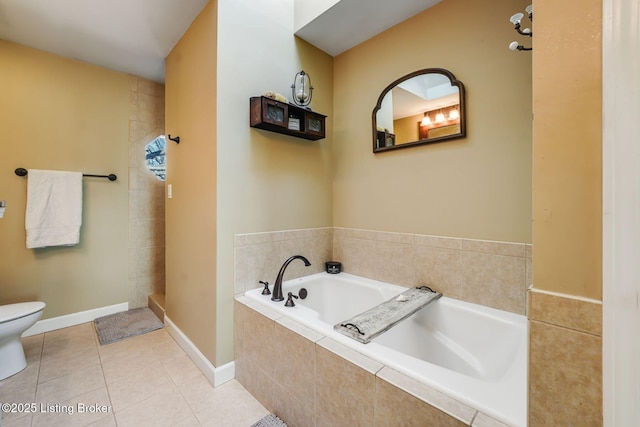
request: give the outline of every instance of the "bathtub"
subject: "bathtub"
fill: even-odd
[[[525,316],[468,303],[444,296],[393,327],[367,344],[362,344],[333,330],[333,326],[396,296],[408,288],[343,273],[337,275],[319,273],[283,282],[283,295],[292,292],[297,295],[302,287],[308,290],[307,299],[294,299],[296,307],[285,307],[283,302],[270,301],[270,296],[261,295],[261,288],[246,292],[245,296],[270,308],[318,332],[498,420],[513,426],[526,426],[527,402],[527,324]]]

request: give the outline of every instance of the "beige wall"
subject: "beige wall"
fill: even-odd
[[[127,156],[129,96],[126,75],[0,40],[0,127],[3,133],[0,143],[0,199],[6,199],[8,206],[4,219],[0,219],[0,304],[41,299],[47,303],[44,319],[128,301],[127,260],[128,214],[127,209],[128,181]],[[72,247],[58,247],[26,250],[24,224],[27,179],[13,174],[16,167],[39,169],[69,170],[101,174],[115,173],[119,176],[116,182],[95,178],[85,178],[83,182],[83,221],[80,244]]]
[[[536,4],[536,32],[546,36],[540,39],[534,38],[535,50],[533,66],[534,80],[534,156],[533,165],[534,187],[534,244],[536,248],[534,267],[535,288],[601,300],[602,264],[601,260],[602,242],[602,189],[601,144],[602,134],[601,55],[602,5],[600,0],[554,2],[546,0]]]
[[[525,8],[529,1],[493,1],[490,8],[472,0],[447,0],[336,57],[334,69],[335,162],[334,183],[334,226],[527,243],[531,243],[531,113],[531,53],[509,51],[507,46],[517,35],[507,20],[512,14]],[[465,86],[467,102],[467,138],[448,142],[376,154],[372,153],[371,113],[379,95],[390,82],[415,70],[432,67],[448,68]]]
[[[205,7],[166,59],[166,88],[165,93],[166,133],[180,137],[180,145],[167,140],[167,185],[172,185],[172,198],[165,201],[166,243],[166,314],[188,337],[210,361],[215,362],[216,346],[216,167],[216,84],[217,2],[213,1]]]
[[[332,183],[331,150],[333,138],[333,60],[329,55],[293,36],[293,0],[268,1],[248,0],[241,2],[223,2],[219,3],[218,42],[218,138],[217,219],[218,239],[217,304],[216,308],[218,345],[215,365],[231,361],[233,356],[234,234],[291,229],[326,227],[332,224]],[[296,73],[301,70],[308,73],[315,88],[310,108],[327,116],[327,138],[314,142],[249,127],[249,98],[271,90],[290,97],[290,87]],[[265,278],[272,283],[285,257],[275,262],[271,277]],[[297,249],[290,247],[289,256]]]

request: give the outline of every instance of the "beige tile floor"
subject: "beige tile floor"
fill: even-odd
[[[23,403],[34,403],[35,413],[2,413],[1,427],[34,426],[185,426],[248,427],[269,412],[235,380],[214,388],[167,332],[163,329],[103,346],[99,344],[92,322],[33,336],[22,339],[29,364],[25,370],[0,382],[0,402]]]

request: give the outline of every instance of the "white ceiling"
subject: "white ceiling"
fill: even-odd
[[[357,45],[383,31],[403,21],[440,2],[442,0],[340,0],[313,20],[295,32],[296,35],[333,56],[337,55]]]
[[[202,9],[208,0],[0,0],[0,38],[60,55],[160,82],[164,82],[164,59]]]
[[[164,59],[209,0],[0,0],[0,39],[6,40],[111,69],[144,77],[159,82],[164,82]],[[316,46],[334,56],[435,4],[441,0],[341,0],[299,30],[296,34]]]

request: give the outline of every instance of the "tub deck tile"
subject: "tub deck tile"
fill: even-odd
[[[461,421],[467,425],[471,424],[478,411],[460,402],[405,375],[391,368],[385,366],[375,375],[379,378],[393,385],[398,388]]]

